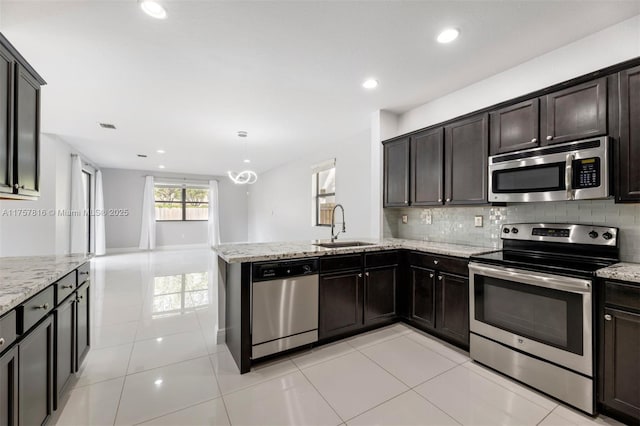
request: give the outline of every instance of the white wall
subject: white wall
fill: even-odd
[[[158,177],[173,177],[206,180],[215,178],[219,180],[220,224],[221,242],[235,242],[247,240],[247,198],[245,188],[233,184],[225,177],[190,175],[119,169],[102,169],[103,179],[104,205],[107,212],[111,209],[124,209],[128,211],[128,216],[107,215],[105,223],[106,231],[106,246],[108,250],[115,251],[122,249],[138,248],[142,213],[142,197],[144,186],[144,176],[151,174]],[[157,246],[179,246],[206,245],[208,237],[207,222],[157,222],[156,227],[156,238]]]
[[[450,119],[519,96],[559,83],[584,74],[640,56],[640,15],[634,17],[500,73],[401,114],[398,120],[395,135],[399,135]]]
[[[312,166],[332,158],[336,158],[336,201],[344,205],[347,234],[343,238],[363,238],[371,235],[371,212],[369,208],[371,201],[370,170],[370,135],[367,131],[358,134],[340,143],[320,147],[315,154],[288,163],[259,175],[258,182],[248,187],[249,193],[249,241],[255,242],[324,239],[331,237],[329,228],[312,226]]]
[[[14,256],[60,254],[69,253],[70,220],[68,216],[58,214],[59,209],[70,209],[70,172],[71,154],[75,151],[67,144],[55,135],[41,134],[41,159],[40,196],[38,200],[30,201],[4,200],[0,201],[0,256]],[[28,211],[35,211],[38,215],[17,215]]]

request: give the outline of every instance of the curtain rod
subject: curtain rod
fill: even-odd
[[[205,179],[187,178],[183,178],[167,177],[152,175],[145,175],[145,177],[149,177],[150,176],[155,178],[153,179],[164,180],[171,180],[173,181],[186,183],[187,182],[200,182],[207,183],[210,181],[214,181],[219,182],[219,179]]]

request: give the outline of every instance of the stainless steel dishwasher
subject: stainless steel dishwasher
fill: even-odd
[[[252,272],[251,305],[252,360],[318,341],[318,312],[319,298],[318,275],[318,259],[307,259],[259,263],[253,264]]]

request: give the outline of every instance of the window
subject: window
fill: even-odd
[[[333,209],[336,204],[335,171],[335,160],[331,160],[313,168],[313,179],[314,209],[314,218],[315,226],[331,226],[331,217]]]
[[[156,184],[154,189],[155,195],[155,210],[156,221],[203,221],[208,220],[208,188],[204,187],[183,187],[171,185]]]

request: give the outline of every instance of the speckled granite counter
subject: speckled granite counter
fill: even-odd
[[[229,263],[239,263],[321,256],[341,254],[358,253],[396,249],[407,249],[466,258],[470,256],[495,250],[490,248],[444,243],[392,238],[379,240],[373,239],[359,239],[356,240],[369,243],[373,245],[329,249],[312,245],[319,242],[327,242],[326,240],[291,242],[220,244],[212,248],[222,259]],[[341,242],[350,240],[338,240]]]
[[[0,316],[12,309],[68,273],[90,260],[91,256],[84,254],[71,254],[73,255],[18,257],[0,257]]]
[[[596,272],[596,276],[607,279],[613,279],[638,283],[640,284],[640,263],[631,263],[621,262],[599,270]]]

